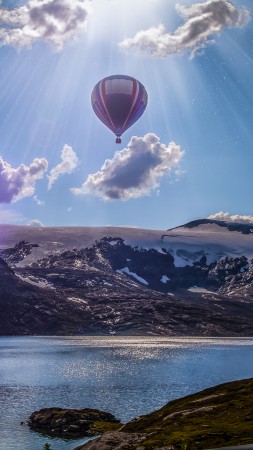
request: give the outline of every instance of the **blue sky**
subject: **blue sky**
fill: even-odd
[[[253,49],[252,0],[207,0],[195,2],[191,0],[172,1],[162,0],[46,0],[12,1],[0,2],[0,222],[26,224],[36,220],[47,226],[86,226],[121,225],[160,229],[165,229],[220,212],[252,216],[253,120]],[[147,109],[139,120],[123,134],[121,144],[115,144],[115,136],[96,117],[91,106],[90,97],[93,87],[101,79],[112,74],[125,74],[137,78],[146,88],[149,98]],[[110,200],[105,192],[113,169],[118,175],[119,200]],[[139,178],[127,191],[120,183],[123,160],[130,182],[134,165]],[[152,151],[159,163],[144,171],[144,159]]]

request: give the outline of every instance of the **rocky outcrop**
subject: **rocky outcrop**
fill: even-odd
[[[46,408],[33,412],[29,418],[28,425],[31,429],[47,434],[66,438],[70,438],[95,435],[111,429],[115,429],[119,427],[120,423],[112,414],[95,409],[84,409],[80,410],[74,409],[65,409],[53,407],[51,408]]]
[[[140,450],[144,447],[141,447],[141,442],[146,439],[146,435],[141,433],[126,433],[118,431],[119,432],[113,432],[107,433],[101,437],[92,441],[87,443],[85,447],[81,446],[77,447],[75,450],[83,450],[81,449],[90,450],[109,450],[113,449],[118,450],[124,450],[133,449],[138,447]],[[174,450],[174,447],[170,449]]]
[[[111,278],[110,282],[116,282],[115,273],[124,275],[127,285],[130,285],[129,281],[140,286],[164,293],[174,293],[181,289],[189,289],[194,285],[217,293],[222,288],[224,293],[231,282],[238,283],[251,268],[250,263],[245,256],[233,257],[225,256],[218,260],[208,264],[206,258],[204,250],[193,252],[177,249],[176,256],[186,261],[182,268],[175,265],[175,258],[167,248],[162,250],[135,248],[125,244],[122,238],[106,237],[97,242],[90,248],[69,250],[58,254],[53,254],[36,262],[25,268],[17,269],[18,273],[44,279],[47,283],[51,283],[55,286],[66,288],[77,287],[77,276],[80,269],[78,281],[86,289],[91,287],[91,277],[100,283],[103,278]],[[66,277],[62,273],[63,267],[66,271]],[[60,268],[61,276],[56,273]]]
[[[15,264],[19,262],[28,256],[31,252],[33,248],[38,247],[38,244],[32,244],[23,240],[22,240],[15,244],[16,245],[12,248],[8,248],[0,251],[0,256],[6,260],[9,264]]]

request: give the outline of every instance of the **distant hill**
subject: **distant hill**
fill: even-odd
[[[200,219],[189,222],[182,227],[190,228],[198,227],[201,225],[210,225],[214,224],[228,229],[230,231],[235,231],[240,232],[244,234],[249,234],[253,232],[253,224],[247,223],[247,224],[239,222],[233,222],[217,220],[209,219]]]
[[[253,270],[252,266],[253,252],[253,224],[239,224],[203,219],[169,230],[155,230],[121,227],[39,227],[8,225],[0,225],[0,329],[2,335],[31,334],[128,334],[231,336],[253,336],[252,316],[253,308]]]

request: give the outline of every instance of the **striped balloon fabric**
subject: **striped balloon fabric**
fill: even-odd
[[[120,136],[139,119],[147,106],[148,96],[145,88],[139,81],[132,77],[124,75],[114,75],[105,78],[98,82],[92,91],[91,98],[92,107],[97,117],[117,136],[116,143],[121,143]]]

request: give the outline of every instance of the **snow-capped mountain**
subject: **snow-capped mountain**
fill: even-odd
[[[253,295],[252,285],[253,275],[253,224],[239,224],[203,219],[169,230],[153,230],[119,227],[65,227],[55,228],[0,225],[0,278],[0,306],[6,321],[1,334],[80,333],[162,334],[221,335],[253,335],[252,321]],[[24,311],[24,306],[29,312],[27,320]],[[64,322],[61,318],[62,310],[64,314]],[[5,307],[8,302],[8,315]]]

